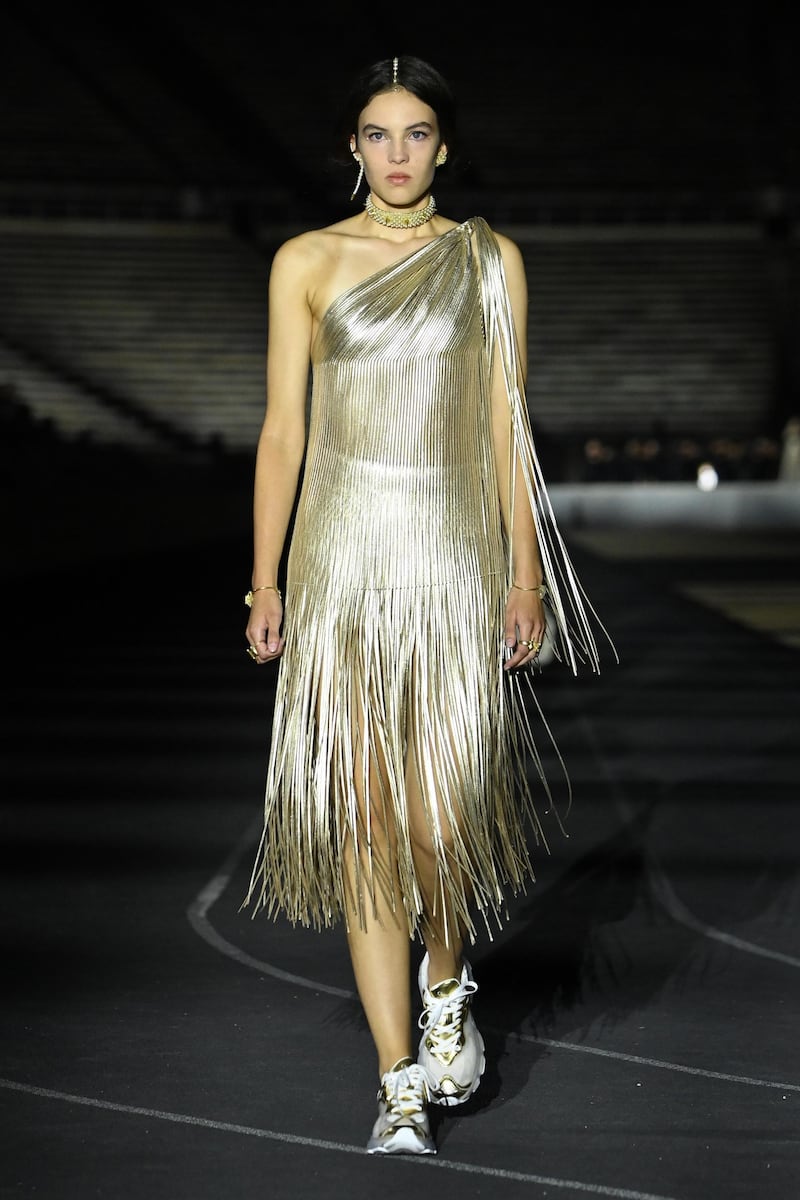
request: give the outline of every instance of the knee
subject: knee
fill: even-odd
[[[446,855],[453,851],[455,843],[452,828],[449,823],[441,824],[434,828],[423,822],[422,824],[413,824],[410,829],[410,836],[412,851],[415,857],[422,856],[433,859],[438,858],[443,851]]]

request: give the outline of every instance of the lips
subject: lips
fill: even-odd
[[[411,177],[409,175],[401,174],[394,174],[387,176],[388,182],[395,184],[403,184],[409,181]]]

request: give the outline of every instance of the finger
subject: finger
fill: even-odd
[[[283,651],[284,645],[284,639],[281,637],[270,643],[260,643],[258,649],[264,661],[269,661],[280,656]]]
[[[280,635],[280,619],[276,622],[270,622],[267,628],[265,640],[268,652],[273,655],[277,653],[282,644],[282,639]]]
[[[522,644],[517,644],[512,655],[506,661],[503,665],[505,670],[513,670],[523,665],[530,654],[526,646]]]
[[[283,651],[283,640],[277,629],[271,629],[268,624],[265,629],[262,625],[248,626],[246,631],[247,643],[247,652],[253,661],[266,662],[277,657]]]
[[[521,633],[513,655],[508,661],[507,666],[511,669],[534,662],[538,656],[541,649],[542,639],[537,636],[532,628],[527,637]]]
[[[246,635],[249,643],[256,646],[263,657],[277,653],[281,644],[280,630],[283,616],[282,606],[278,605],[277,610],[273,607],[251,615],[246,631]]]
[[[260,665],[277,658],[282,654],[285,642],[283,638],[278,638],[275,644],[275,649],[271,650],[268,643],[263,639],[257,643],[249,643],[246,651],[252,660]]]

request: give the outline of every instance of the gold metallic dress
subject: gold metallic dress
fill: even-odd
[[[521,891],[532,872],[526,833],[543,842],[527,767],[531,764],[548,809],[553,803],[534,739],[533,723],[543,721],[530,688],[531,669],[504,673],[504,619],[511,549],[503,530],[493,449],[490,401],[490,362],[499,355],[507,388],[512,438],[512,492],[521,475],[534,509],[558,658],[576,672],[582,662],[599,671],[598,652],[589,622],[593,616],[559,535],[533,445],[499,246],[485,221],[476,216],[342,293],[324,314],[312,351],[313,390],[305,471],[289,553],[285,599],[285,647],[279,668],[268,769],[263,833],[244,905],[320,928],[388,904],[413,936],[421,931],[424,904],[412,850],[414,830],[426,829],[435,849],[439,885],[427,902],[475,938],[474,915],[504,921],[507,893]]]

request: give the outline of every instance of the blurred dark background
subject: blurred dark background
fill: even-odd
[[[537,443],[578,575],[621,655],[618,667],[601,639],[602,676],[575,680],[553,660],[535,684],[576,791],[568,837],[535,854],[537,887],[515,904],[507,934],[477,952],[491,1063],[471,1121],[451,1120],[436,1195],[667,1195],[685,1200],[788,1200],[797,1190],[797,1053],[797,651],[800,646],[800,51],[795,4],[522,4],[474,10],[413,5],[61,5],[28,0],[0,6],[0,523],[5,695],[0,930],[4,976],[2,1195],[164,1200],[264,1194],[324,1197],[408,1196],[403,1167],[380,1176],[354,1156],[373,1118],[374,1066],[341,938],[257,921],[240,911],[260,826],[275,670],[255,668],[245,654],[253,460],[263,414],[268,264],[285,236],[349,216],[355,171],[330,163],[336,106],[360,66],[404,52],[428,58],[450,79],[460,106],[464,160],[436,177],[439,210],[460,221],[478,213],[519,242],[529,273],[529,394]],[[561,765],[543,735],[542,756],[560,797]]]
[[[247,538],[253,453],[263,410],[267,272],[273,250],[288,234],[349,215],[352,172],[331,165],[333,116],[355,70],[376,59],[409,52],[428,58],[450,79],[460,106],[464,155],[460,170],[436,182],[440,210],[459,220],[478,212],[520,242],[530,280],[530,401],[546,472],[554,485],[696,482],[700,465],[710,462],[720,483],[782,482],[795,476],[800,387],[799,287],[800,97],[794,4],[671,7],[572,6],[467,17],[457,12],[378,15],[362,9],[294,13],[286,6],[52,8],[32,3],[5,5],[0,20],[3,103],[0,107],[0,382],[6,571],[36,569],[49,562],[212,535]]]

